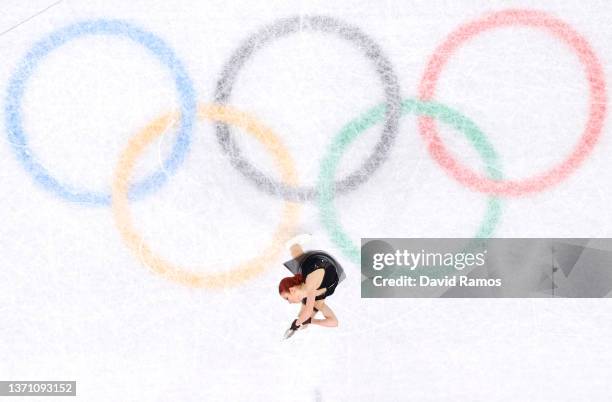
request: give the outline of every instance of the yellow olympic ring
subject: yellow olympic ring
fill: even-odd
[[[160,136],[180,117],[178,113],[170,113],[156,119],[130,140],[122,154],[115,170],[112,188],[112,209],[115,222],[121,235],[133,253],[138,256],[143,263],[155,272],[172,281],[192,287],[203,288],[220,288],[239,284],[260,274],[279,256],[282,246],[292,233],[299,214],[299,204],[285,200],[281,221],[273,236],[272,241],[262,254],[227,271],[213,274],[196,273],[167,261],[153,252],[134,228],[129,207],[128,193],[130,176],[138,157],[148,144]],[[227,106],[213,105],[200,105],[198,109],[198,118],[219,121],[239,127],[252,135],[264,145],[274,156],[276,164],[281,170],[283,183],[293,186],[297,185],[297,176],[292,159],[283,144],[273,132],[246,113],[237,111]]]

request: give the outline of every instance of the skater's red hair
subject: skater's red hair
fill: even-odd
[[[289,291],[290,288],[301,284],[304,283],[304,279],[302,275],[300,274],[296,274],[292,277],[287,277],[281,280],[279,284],[279,294],[281,294]]]

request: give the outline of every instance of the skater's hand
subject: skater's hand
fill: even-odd
[[[297,325],[297,319],[295,319],[292,323],[290,329],[295,331],[296,330],[301,326],[299,325]]]

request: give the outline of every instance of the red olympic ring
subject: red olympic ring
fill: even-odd
[[[522,180],[494,180],[478,174],[458,162],[444,146],[439,136],[433,119],[425,116],[419,118],[419,129],[422,136],[426,141],[430,155],[458,181],[472,189],[488,194],[511,196],[519,196],[543,190],[558,183],[579,167],[586,157],[592,150],[600,137],[606,112],[606,88],[603,70],[599,61],[587,40],[566,23],[543,12],[517,9],[492,13],[480,19],[462,25],[450,34],[447,38],[436,50],[430,59],[419,86],[419,96],[422,101],[433,100],[437,82],[442,70],[457,49],[474,36],[491,29],[516,25],[543,29],[562,41],[574,51],[585,68],[590,93],[588,121],[577,145],[564,161],[545,172]]]

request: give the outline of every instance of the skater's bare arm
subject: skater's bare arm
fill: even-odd
[[[315,303],[316,291],[319,287],[323,279],[325,273],[324,269],[316,269],[307,276],[305,284],[306,285],[307,297],[305,308],[302,309],[296,323],[298,325],[300,325],[309,318],[311,317]]]
[[[308,318],[313,318],[318,311],[315,304],[315,306],[311,311],[310,309],[310,314],[307,315],[307,319],[305,320],[308,320]],[[298,317],[302,315],[304,313],[308,311],[307,308],[308,307],[304,304],[302,304],[302,305],[299,312]]]
[[[315,302],[315,296],[314,292],[308,294],[307,300],[305,305],[303,305],[299,315],[297,321],[296,325],[300,325],[305,321],[312,316]]]

